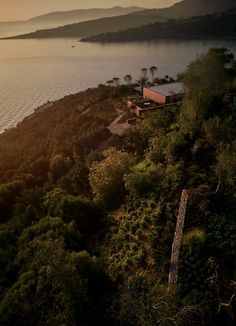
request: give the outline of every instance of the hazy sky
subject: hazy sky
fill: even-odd
[[[0,21],[18,20],[25,19],[45,13],[53,11],[57,11],[76,9],[82,8],[103,7],[110,7],[118,5],[121,6],[140,6],[148,8],[153,8],[166,7],[181,0],[0,0]]]

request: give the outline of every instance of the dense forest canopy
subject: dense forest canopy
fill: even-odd
[[[180,325],[235,325],[236,315],[236,304],[234,294],[236,290],[236,225],[235,221],[236,203],[236,66],[233,55],[223,48],[210,50],[190,64],[180,78],[184,84],[186,92],[182,105],[152,112],[141,117],[136,124],[121,136],[111,135],[106,127],[116,116],[116,110],[123,110],[122,97],[133,91],[131,86],[100,86],[55,102],[50,108],[36,112],[14,128],[0,135],[0,326],[17,325],[120,325],[125,326]],[[183,189],[187,189],[189,196],[179,264],[179,279],[177,288],[167,289],[171,249],[175,228],[180,196]]]

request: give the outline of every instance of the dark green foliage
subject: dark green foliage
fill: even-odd
[[[34,326],[53,325],[109,326],[194,325],[234,325],[236,319],[234,294],[236,275],[235,180],[236,172],[235,141],[236,131],[233,95],[235,91],[235,63],[231,54],[225,49],[211,49],[207,54],[199,57],[187,69],[182,78],[187,90],[182,106],[150,113],[141,117],[123,136],[111,137],[106,127],[116,115],[115,110],[124,107],[119,97],[127,95],[132,88],[127,86],[109,87],[101,86],[57,101],[47,110],[42,111],[25,120],[15,129],[9,131],[0,136],[0,212],[1,216],[0,233],[0,325],[7,326],[30,325]],[[188,202],[180,255],[178,287],[166,291],[172,244],[182,189],[188,190]]]
[[[45,216],[45,208],[42,201],[47,187],[41,188],[35,187],[37,188],[25,188],[16,199],[14,206],[12,222],[16,230],[19,232],[32,223],[32,222],[40,220],[41,218]]]
[[[116,116],[115,107],[120,103],[120,99],[113,94],[113,90],[101,84],[98,88],[85,91],[78,94],[68,96],[54,103],[48,109],[39,111],[24,120],[15,128],[6,132],[0,136],[0,182],[8,181],[15,176],[24,173],[31,173],[36,177],[45,181],[47,178],[47,174],[50,170],[50,177],[56,180],[66,172],[74,162],[75,153],[83,158],[92,149],[96,148],[98,144],[108,138],[110,134],[106,127]],[[126,95],[123,92],[127,92],[126,87],[120,96]]]
[[[0,206],[1,222],[4,222],[5,220],[10,218],[15,200],[15,199],[20,193],[24,188],[26,185],[24,181],[22,180],[19,180],[0,185]]]
[[[120,295],[114,302],[113,307],[114,311],[113,312],[116,318],[116,325],[133,326],[137,325],[140,326],[150,326],[159,325],[163,326],[174,325],[197,325],[201,320],[202,314],[201,307],[196,305],[182,306],[179,303],[176,294],[168,291],[165,287],[160,284],[158,280],[147,276],[140,276],[128,281]]]
[[[92,192],[95,198],[95,202],[99,205],[106,208],[114,207],[115,205],[120,203],[124,196],[125,192],[123,177],[125,173],[129,171],[130,167],[134,164],[133,159],[129,157],[128,153],[111,148],[104,152],[104,160],[98,162],[94,162],[90,170],[89,180],[91,186]]]
[[[89,171],[86,165],[79,160],[80,161],[76,162],[72,169],[66,174],[61,177],[57,184],[62,189],[67,193],[73,195],[85,194],[89,194],[90,187],[89,186],[88,175]]]
[[[86,325],[90,317],[86,313],[90,306],[93,294],[93,287],[98,287],[101,281],[105,286],[105,279],[96,258],[91,256],[85,252],[76,252],[72,250],[78,247],[77,243],[80,236],[74,224],[64,224],[60,218],[45,218],[38,223],[24,230],[18,240],[18,251],[14,262],[18,270],[17,279],[6,292],[0,306],[0,323],[4,325],[27,325],[62,324],[76,325],[78,324]],[[99,299],[99,294],[95,296]]]
[[[65,158],[60,154],[59,154],[52,157],[49,164],[49,180],[53,183],[54,183],[69,171],[71,163],[69,158]]]
[[[1,301],[4,295],[4,294],[8,287],[11,283],[14,278],[14,268],[12,265],[12,261],[14,258],[16,254],[17,250],[16,245],[17,241],[16,232],[12,229],[6,226],[1,224],[0,227],[0,294],[0,299]]]
[[[54,191],[47,193],[45,199],[44,203],[47,208],[47,214],[53,216],[61,217],[63,221],[67,223],[74,221],[76,224],[80,232],[85,236],[87,236],[91,233],[95,232],[98,228],[101,222],[101,213],[99,209],[95,206],[93,202],[86,198],[81,196],[75,197],[77,196],[68,195],[59,189],[55,189]]]
[[[217,160],[217,171],[219,176],[221,177],[227,188],[230,192],[235,194],[236,188],[236,170],[235,166],[236,156],[236,141],[234,140],[231,144],[221,145],[218,151]]]

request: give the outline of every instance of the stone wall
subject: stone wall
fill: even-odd
[[[170,264],[169,279],[168,284],[169,288],[177,285],[178,279],[178,273],[179,257],[181,246],[182,236],[184,227],[186,212],[187,203],[188,199],[188,194],[187,190],[183,190],[182,193],[180,201],[179,211],[177,219],[176,227],[173,241],[172,246],[171,259]]]

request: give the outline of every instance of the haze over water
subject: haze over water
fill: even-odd
[[[124,74],[131,74],[135,81],[142,67],[158,66],[160,76],[168,75],[175,76],[184,70],[189,62],[195,59],[197,54],[205,53],[210,47],[226,47],[236,55],[236,42],[228,40],[206,41],[166,41],[102,45],[98,44],[80,43],[72,39],[50,39],[46,40],[0,40],[0,132],[7,128],[13,127],[25,117],[33,112],[35,108],[50,100],[58,99],[62,97],[97,85],[115,77],[123,78]]]

